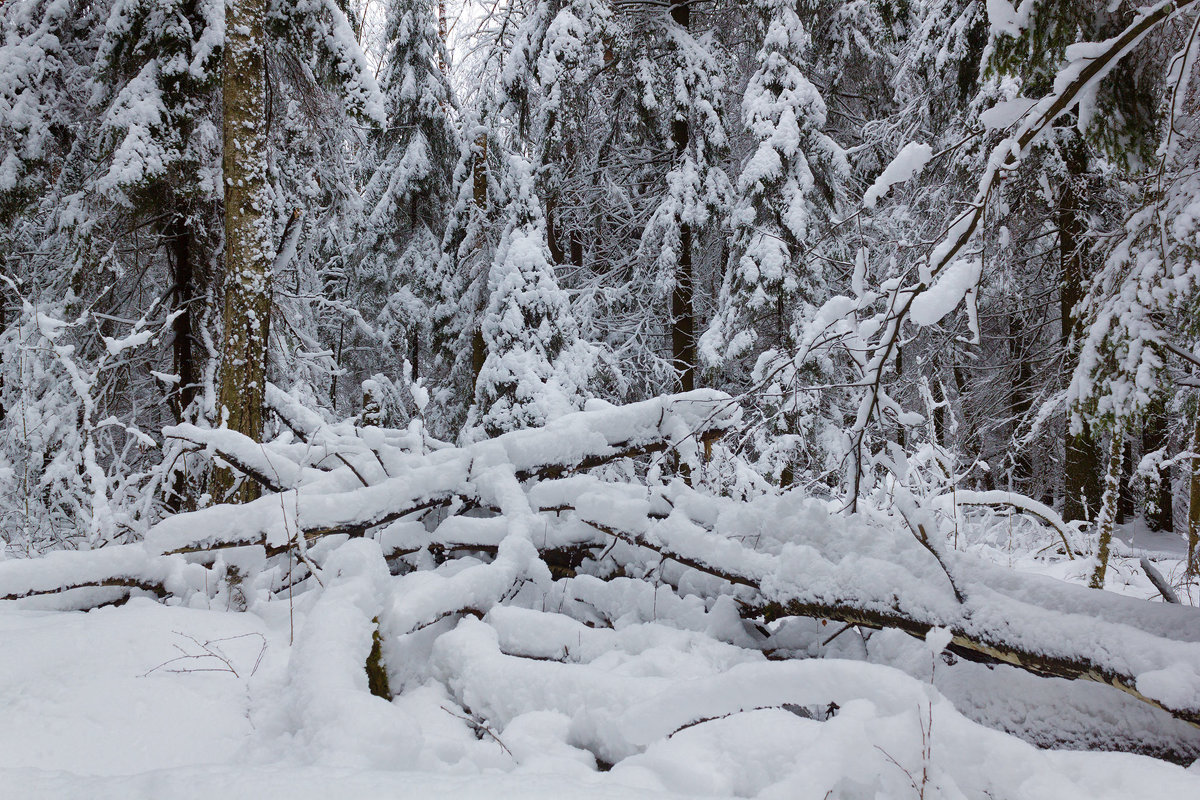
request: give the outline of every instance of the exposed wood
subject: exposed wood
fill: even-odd
[[[0,601],[9,601],[22,599],[30,597],[54,595],[86,588],[107,588],[114,587],[148,591],[161,599],[167,597],[169,593],[162,584],[132,577],[112,577],[94,581],[69,584],[46,590],[36,590],[0,596]]]
[[[1170,584],[1156,567],[1150,562],[1148,558],[1142,557],[1139,562],[1142,569],[1163,598],[1165,602],[1172,604],[1180,604],[1179,598]]]
[[[1194,726],[1200,727],[1200,708],[1171,707],[1137,690],[1137,676],[1084,655],[1069,659],[1038,652],[1022,645],[1018,635],[1010,639],[1002,638],[986,626],[972,622],[969,610],[959,622],[950,621],[948,627],[952,634],[951,651],[966,658],[1003,663],[1040,675],[1105,683]],[[894,628],[921,639],[942,622],[902,608],[894,594],[890,607],[868,606],[852,598],[794,598],[783,601],[742,602],[741,613],[747,619],[763,618],[767,623],[788,616],[803,616],[874,628]],[[648,540],[643,536],[590,520],[586,522],[623,541],[649,549],[681,564],[737,585],[762,591],[757,580],[722,567],[677,554]]]
[[[1041,676],[1086,680],[1107,684],[1196,727],[1200,727],[1200,709],[1170,707],[1137,691],[1137,676],[1125,674],[1086,658],[1067,660],[1027,650],[1011,642],[997,639],[975,631],[951,628],[952,637],[949,650],[971,660],[985,659],[1014,666]],[[832,620],[872,628],[894,628],[922,640],[934,626],[931,622],[917,619],[902,612],[857,608],[850,604],[805,602],[797,600],[784,603],[770,602],[758,608],[745,607],[742,614],[773,621],[790,615]]]

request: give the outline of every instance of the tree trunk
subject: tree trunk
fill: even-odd
[[[1060,293],[1060,312],[1062,345],[1068,352],[1068,362],[1072,367],[1078,356],[1073,338],[1077,323],[1074,314],[1075,307],[1082,297],[1082,288],[1085,275],[1082,240],[1086,230],[1077,185],[1086,171],[1087,161],[1085,145],[1080,135],[1076,132],[1065,146],[1067,173],[1058,209],[1059,243],[1061,276]],[[1095,518],[1099,496],[1099,455],[1089,427],[1085,422],[1080,434],[1071,434],[1069,419],[1065,433],[1063,518],[1067,521]]]
[[[972,464],[982,461],[983,440],[977,421],[967,410],[971,407],[962,399],[968,396],[969,390],[973,388],[970,384],[970,377],[966,368],[962,364],[969,358],[969,353],[964,353],[955,347],[951,371],[957,395],[961,420],[960,431],[958,439],[967,463]],[[992,470],[984,470],[976,470],[977,478],[977,486],[986,491],[996,488]]]
[[[1200,457],[1193,457],[1191,461],[1190,498],[1188,525],[1188,543],[1187,576],[1194,577],[1200,574]],[[1192,451],[1200,454],[1200,403],[1198,403],[1194,415],[1194,433],[1192,439]]]
[[[695,348],[694,285],[692,258],[693,232],[690,225],[685,223],[680,225],[680,248],[671,300],[672,323],[671,328],[672,360],[677,374],[677,390],[690,392],[695,386],[694,376],[696,360]],[[675,118],[673,125],[673,142],[677,160],[684,158],[690,137],[690,128],[688,118]],[[678,3],[671,7],[671,16],[676,23],[686,30],[690,24],[690,4]]]
[[[545,212],[547,245],[551,255],[552,264],[556,267],[561,266],[565,263],[567,255],[561,243],[557,222],[557,199],[554,193],[549,193],[545,199]]]
[[[1030,455],[1025,448],[1016,446],[1016,437],[1020,429],[1021,422],[1028,416],[1031,406],[1031,398],[1029,392],[1032,381],[1031,369],[1026,354],[1026,347],[1022,320],[1014,313],[1010,313],[1007,320],[1008,324],[1009,346],[1010,354],[1015,370],[1009,393],[1009,411],[1012,421],[1012,436],[1010,440],[1015,449],[1012,455],[1012,467],[1009,478],[1010,491],[1021,493],[1028,493],[1033,471]]]
[[[473,187],[473,201],[481,213],[486,213],[488,198],[487,167],[486,163],[488,143],[486,134],[480,134],[477,139],[472,169]],[[471,345],[472,349],[472,394],[476,389],[479,375],[486,359],[486,343],[477,324],[472,333]],[[486,302],[486,291],[480,293],[481,302]],[[478,318],[484,309],[480,307],[476,309]]]
[[[1105,476],[1103,496],[1096,525],[1099,535],[1097,556],[1098,561],[1090,582],[1091,588],[1102,589],[1104,585],[1112,532],[1119,504],[1120,478],[1122,470],[1122,457],[1124,450],[1124,437],[1119,426],[1113,434],[1109,450],[1108,464]]]
[[[1116,524],[1123,524],[1133,518],[1135,514],[1135,507],[1132,483],[1133,461],[1132,442],[1126,439],[1123,449],[1122,464],[1119,479],[1119,486],[1118,505],[1116,515]]]
[[[1147,479],[1145,489],[1145,515],[1151,531],[1173,531],[1173,501],[1169,469],[1157,469],[1157,476]],[[1144,454],[1153,452],[1167,446],[1168,442],[1167,420],[1164,399],[1158,396],[1147,411],[1143,431],[1142,450]]]
[[[947,447],[946,397],[939,374],[935,373],[930,383],[931,397],[934,403],[932,415],[934,444],[940,447]]]
[[[4,365],[3,352],[0,350],[0,422],[4,421],[6,414],[6,408],[3,401],[4,379],[5,372]],[[7,323],[7,295],[5,291],[0,291],[0,331],[5,330]],[[7,283],[2,285],[6,287]]]
[[[569,236],[570,258],[570,264],[577,267],[582,267],[584,259],[584,247],[582,231],[577,227],[571,229]]]
[[[171,409],[177,422],[184,422],[185,414],[196,396],[200,380],[200,369],[196,359],[195,338],[193,334],[193,316],[191,308],[198,295],[192,250],[192,240],[186,215],[178,213],[169,221],[166,233],[170,254],[175,311],[180,312],[172,323],[172,344],[173,370],[180,380],[177,389],[172,395]]]
[[[224,333],[220,375],[219,407],[224,425],[259,442],[262,431],[262,409],[271,304],[270,285],[273,248],[269,234],[267,170],[266,102],[263,47],[266,0],[231,0],[227,5],[223,62],[223,165],[225,198]],[[217,500],[230,492],[235,478],[229,469],[214,470],[213,495]],[[258,486],[247,480],[231,500],[248,501],[257,496]]]
[[[477,326],[473,331],[471,343],[472,349],[472,392],[477,388],[478,379],[487,357],[487,350],[485,341],[480,327]]]
[[[447,47],[447,17],[445,0],[438,0],[437,7],[438,34],[441,45],[438,52],[438,66],[440,71],[445,72],[448,66],[445,62],[444,53]]]

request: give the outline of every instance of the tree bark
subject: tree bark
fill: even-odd
[[[1169,469],[1158,469],[1156,477],[1146,480],[1145,495],[1145,514],[1151,530],[1160,531],[1173,531],[1173,501]],[[1167,420],[1164,400],[1160,397],[1155,399],[1146,414],[1143,430],[1142,450],[1144,454],[1153,452],[1167,446],[1168,442]]]
[[[481,213],[486,213],[488,198],[488,188],[486,164],[488,145],[486,134],[480,134],[476,140],[474,157],[472,167],[473,191],[473,201]],[[478,378],[486,359],[486,344],[481,331],[477,324],[472,333],[471,345],[472,349],[472,394],[477,386]],[[477,308],[477,318],[483,309]],[[486,293],[481,293],[481,298],[486,298]]]
[[[1096,525],[1099,536],[1097,555],[1098,562],[1090,581],[1090,587],[1103,590],[1106,573],[1113,527],[1118,512],[1124,444],[1124,436],[1119,426],[1114,430],[1110,446],[1103,495]]]
[[[444,54],[447,47],[447,17],[445,0],[438,0],[437,5],[437,13],[438,35],[441,46],[438,52],[438,67],[443,72],[447,71],[447,66]]]
[[[683,223],[680,227],[680,248],[671,300],[671,329],[672,359],[677,375],[677,390],[684,392],[693,390],[695,385],[694,377],[696,360],[695,346],[694,287],[692,256],[693,232],[690,225]],[[690,137],[690,125],[686,117],[674,119],[672,130],[676,158],[681,161],[685,156]],[[686,30],[690,27],[690,4],[678,3],[671,7],[672,20]]]
[[[1012,444],[1016,445],[1016,435],[1019,431],[1021,423],[1028,415],[1031,407],[1030,387],[1032,383],[1032,373],[1026,354],[1025,338],[1022,321],[1016,313],[1009,313],[1008,320],[1009,348],[1015,371],[1009,394],[1009,411],[1012,421]],[[1009,480],[1010,490],[1023,494],[1029,492],[1029,484],[1033,474],[1032,461],[1026,448],[1016,447],[1012,457],[1012,467]]]
[[[1132,441],[1126,440],[1123,447],[1122,463],[1119,478],[1119,491],[1116,518],[1117,524],[1123,524],[1132,519],[1135,513],[1135,507],[1132,483],[1133,463]]]
[[[168,224],[166,234],[170,252],[175,310],[180,312],[172,323],[172,344],[173,370],[180,380],[177,389],[172,396],[171,408],[177,423],[184,421],[184,415],[196,396],[200,380],[200,369],[197,363],[191,306],[198,294],[194,265],[191,231],[185,214],[177,213]]]
[[[223,349],[220,373],[219,409],[224,425],[257,441],[261,438],[263,396],[271,304],[270,288],[273,247],[269,233],[267,169],[266,104],[263,44],[266,0],[228,0],[226,18],[226,38],[223,57],[223,165],[225,200],[224,327]],[[213,493],[218,498],[228,494],[234,485],[234,474],[228,469],[214,470]],[[245,502],[258,495],[258,485],[245,481],[232,499]]]
[[[1082,287],[1086,276],[1081,241],[1086,231],[1077,184],[1083,179],[1087,164],[1086,146],[1079,134],[1075,132],[1064,146],[1067,174],[1059,204],[1058,217],[1061,280],[1060,287],[1060,310],[1062,346],[1066,349],[1068,363],[1073,365],[1077,357],[1073,335],[1076,331],[1075,307],[1082,297]],[[1069,419],[1065,433],[1063,518],[1069,521],[1095,518],[1099,499],[1099,455],[1089,427],[1085,422],[1079,434],[1071,434]]]
[[[939,375],[935,373],[930,383],[931,397],[935,404],[932,415],[934,440],[934,444],[940,447],[947,446],[946,398],[942,383]]]
[[[1200,457],[1193,457],[1191,461],[1190,498],[1188,525],[1188,543],[1187,576],[1194,577],[1200,574]],[[1192,451],[1200,454],[1200,403],[1194,412],[1194,433],[1192,439]]]

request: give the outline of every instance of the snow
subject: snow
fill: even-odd
[[[904,146],[892,161],[888,164],[863,196],[863,205],[869,208],[874,208],[880,198],[887,194],[892,186],[905,182],[921,171],[932,157],[933,151],[929,145],[917,142],[910,142]]]
[[[695,432],[733,427],[740,418],[724,394],[702,390],[620,407],[597,401],[547,424],[465,446],[425,450],[409,432],[370,428],[361,438],[290,407],[287,396],[271,395],[309,442],[300,447],[289,436],[254,448],[227,431],[178,426],[174,435],[294,469],[295,487],[238,507],[219,506],[173,517],[140,543],[0,562],[0,597],[120,579],[163,586],[169,596],[157,603],[136,588],[127,604],[83,613],[51,610],[123,599],[124,587],[93,587],[0,603],[0,703],[0,784],[30,796],[187,796],[196,791],[289,791],[294,797],[419,792],[485,798],[567,791],[572,797],[897,797],[925,788],[929,797],[1067,797],[1186,796],[1200,788],[1200,774],[1147,756],[1034,747],[1139,749],[1186,763],[1200,753],[1200,733],[1158,706],[1186,715],[1200,708],[1200,624],[1194,609],[1084,589],[1066,582],[1080,561],[998,561],[980,507],[1025,509],[1074,534],[1046,507],[1007,493],[969,493],[929,503],[928,525],[948,516],[970,546],[938,548],[941,564],[894,517],[877,510],[853,517],[799,492],[742,499],[707,494],[683,481],[625,483],[628,473],[609,464],[587,473],[551,472],[541,481],[521,477],[630,446],[675,442],[683,458],[696,458]],[[1112,689],[961,661],[953,654],[970,641],[999,644],[1051,659],[1094,664],[1151,702]],[[868,613],[905,615],[923,638],[829,627],[820,619],[790,617],[762,624],[743,620],[741,609],[766,602],[858,607]],[[429,497],[446,504],[433,515],[400,514],[371,537],[344,532],[305,540],[295,533],[382,519]],[[343,465],[307,466],[314,441],[379,462],[366,487]],[[538,552],[581,545],[591,548],[576,568],[554,573]],[[376,640],[393,697],[372,695],[365,665]],[[161,555],[178,547],[249,542],[206,554]],[[264,546],[292,540],[296,550],[270,559]],[[966,597],[956,600],[944,569]]]
[[[30,780],[67,770],[80,775],[115,776],[233,761],[253,729],[246,715],[247,678],[224,672],[171,672],[153,669],[179,654],[174,648],[193,644],[175,631],[203,640],[271,632],[254,616],[165,607],[148,600],[133,600],[126,607],[99,609],[85,614],[10,610],[0,611],[0,629],[7,646],[0,651],[0,703],[6,711],[0,718],[0,781],[4,794],[12,791],[14,772]],[[261,646],[256,636],[224,643],[233,663],[248,675]],[[209,662],[172,665],[182,670],[209,667]],[[279,640],[272,634],[271,658],[281,653]]]
[[[1183,577],[1184,542],[1134,521],[1116,528],[1104,591],[1083,588],[1097,563],[1087,527],[1012,491],[980,491],[974,464],[941,447],[978,438],[1000,481],[1022,439],[1044,484],[1051,417],[1082,403],[1105,431],[1158,405],[1172,420],[1188,410],[1159,390],[1183,353],[1198,267],[1187,260],[1200,218],[1188,143],[1167,134],[1154,197],[1137,199],[1138,169],[1114,158],[1086,163],[1090,220],[1122,235],[1089,239],[1112,251],[1080,308],[1080,364],[1069,390],[1051,393],[1055,370],[1034,377],[1042,433],[971,419],[991,394],[996,308],[975,309],[986,265],[1007,291],[1015,248],[1051,248],[1044,210],[1016,203],[1022,158],[1077,106],[1080,128],[1113,115],[1096,93],[1107,72],[1154,31],[1066,47],[1052,91],[1037,99],[1020,63],[973,69],[1040,19],[1033,0],[914,4],[897,26],[874,3],[844,3],[826,20],[790,0],[729,4],[716,15],[587,0],[503,4],[471,35],[484,69],[450,72],[431,2],[398,0],[365,10],[338,0],[271,0],[272,189],[260,210],[275,235],[273,311],[248,314],[252,328],[273,327],[265,442],[212,426],[221,341],[220,286],[188,286],[185,264],[209,278],[221,247],[218,47],[226,37],[223,0],[0,0],[0,173],[5,302],[19,312],[0,332],[4,425],[0,433],[0,797],[399,796],[885,798],[1192,797],[1198,791],[1200,744],[1200,587]],[[664,340],[688,232],[705,384],[730,389],[661,396],[676,375]],[[1163,71],[1148,59],[1139,73],[1165,124],[1184,112],[1191,43]],[[203,494],[207,468],[224,461],[264,486],[260,499],[233,507]],[[932,331],[963,303],[978,350],[937,352],[956,330]],[[1187,469],[1183,431],[1170,430],[1146,476]],[[1053,201],[1061,158],[1048,158],[1025,187]],[[203,375],[187,369],[180,334],[194,335]],[[973,204],[953,197],[972,169],[982,168]],[[955,383],[935,399],[929,370],[951,370]],[[1052,305],[1044,275],[1018,290]],[[1177,588],[1181,602],[1165,604],[1148,572]],[[916,389],[945,426],[910,408]],[[366,672],[379,656],[392,696]],[[935,149],[947,156],[944,174],[928,174]],[[162,403],[196,390],[192,408]],[[896,204],[867,213],[908,181]],[[1140,13],[1175,16],[1163,2]]]
[[[992,107],[980,113],[980,120],[987,130],[1002,130],[1010,127],[1020,119],[1035,105],[1037,101],[1029,98],[1016,98],[998,102]]]
[[[983,267],[981,259],[976,258],[958,259],[945,268],[935,282],[913,299],[909,313],[910,318],[915,324],[925,326],[935,324],[952,312],[976,286],[979,282]]]
[[[1008,0],[986,0],[987,17],[990,23],[992,36],[1005,35],[1018,36],[1027,25],[1032,3],[1019,1],[1019,7],[1015,8]]]
[[[406,689],[392,704],[366,694],[363,671],[348,660],[340,644],[368,632],[361,626],[385,577],[366,543],[358,543],[326,564],[331,583],[324,597],[264,603],[245,613],[163,606],[145,599],[81,614],[0,609],[0,629],[7,645],[1,652],[0,781],[5,796],[35,798],[379,797],[536,798],[813,797],[915,797],[906,769],[932,797],[1101,798],[1188,797],[1200,787],[1200,774],[1139,755],[1043,750],[963,717],[939,689],[889,666],[833,659],[772,663],[707,638],[657,623],[631,623],[614,630],[597,630],[528,609],[498,609],[484,622],[469,617],[436,638],[432,670],[446,677]],[[197,671],[205,662],[164,663],[194,642],[218,641],[234,670]],[[546,637],[571,647],[567,662],[534,660],[503,654]],[[593,755],[581,746],[604,738],[627,743],[611,754],[626,753],[609,772],[598,772]],[[473,736],[454,699],[485,715],[497,739]]]

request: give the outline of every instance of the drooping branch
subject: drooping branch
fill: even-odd
[[[1076,558],[1067,536],[1072,531],[1059,514],[1044,504],[1019,494],[1000,490],[988,491],[956,490],[953,495],[944,495],[943,498],[950,500],[955,505],[961,507],[1006,507],[1037,518],[1055,530],[1063,544],[1066,554],[1071,561]]]
[[[871,357],[864,370],[861,384],[865,389],[856,420],[850,430],[853,486],[849,509],[856,510],[861,484],[866,431],[871,421],[878,416],[884,396],[884,379],[895,358],[902,339],[902,330],[917,298],[932,288],[936,280],[968,245],[983,222],[989,198],[1004,174],[1014,169],[1027,149],[1057,118],[1071,109],[1154,29],[1193,4],[1197,0],[1167,0],[1144,11],[1119,34],[1101,43],[1076,45],[1090,49],[1087,55],[1067,65],[1056,76],[1053,91],[1035,104],[1013,124],[1013,132],[993,148],[973,200],[949,225],[940,242],[929,254],[928,268],[915,285],[893,289],[888,296],[889,311],[880,329],[882,333],[870,349]]]

